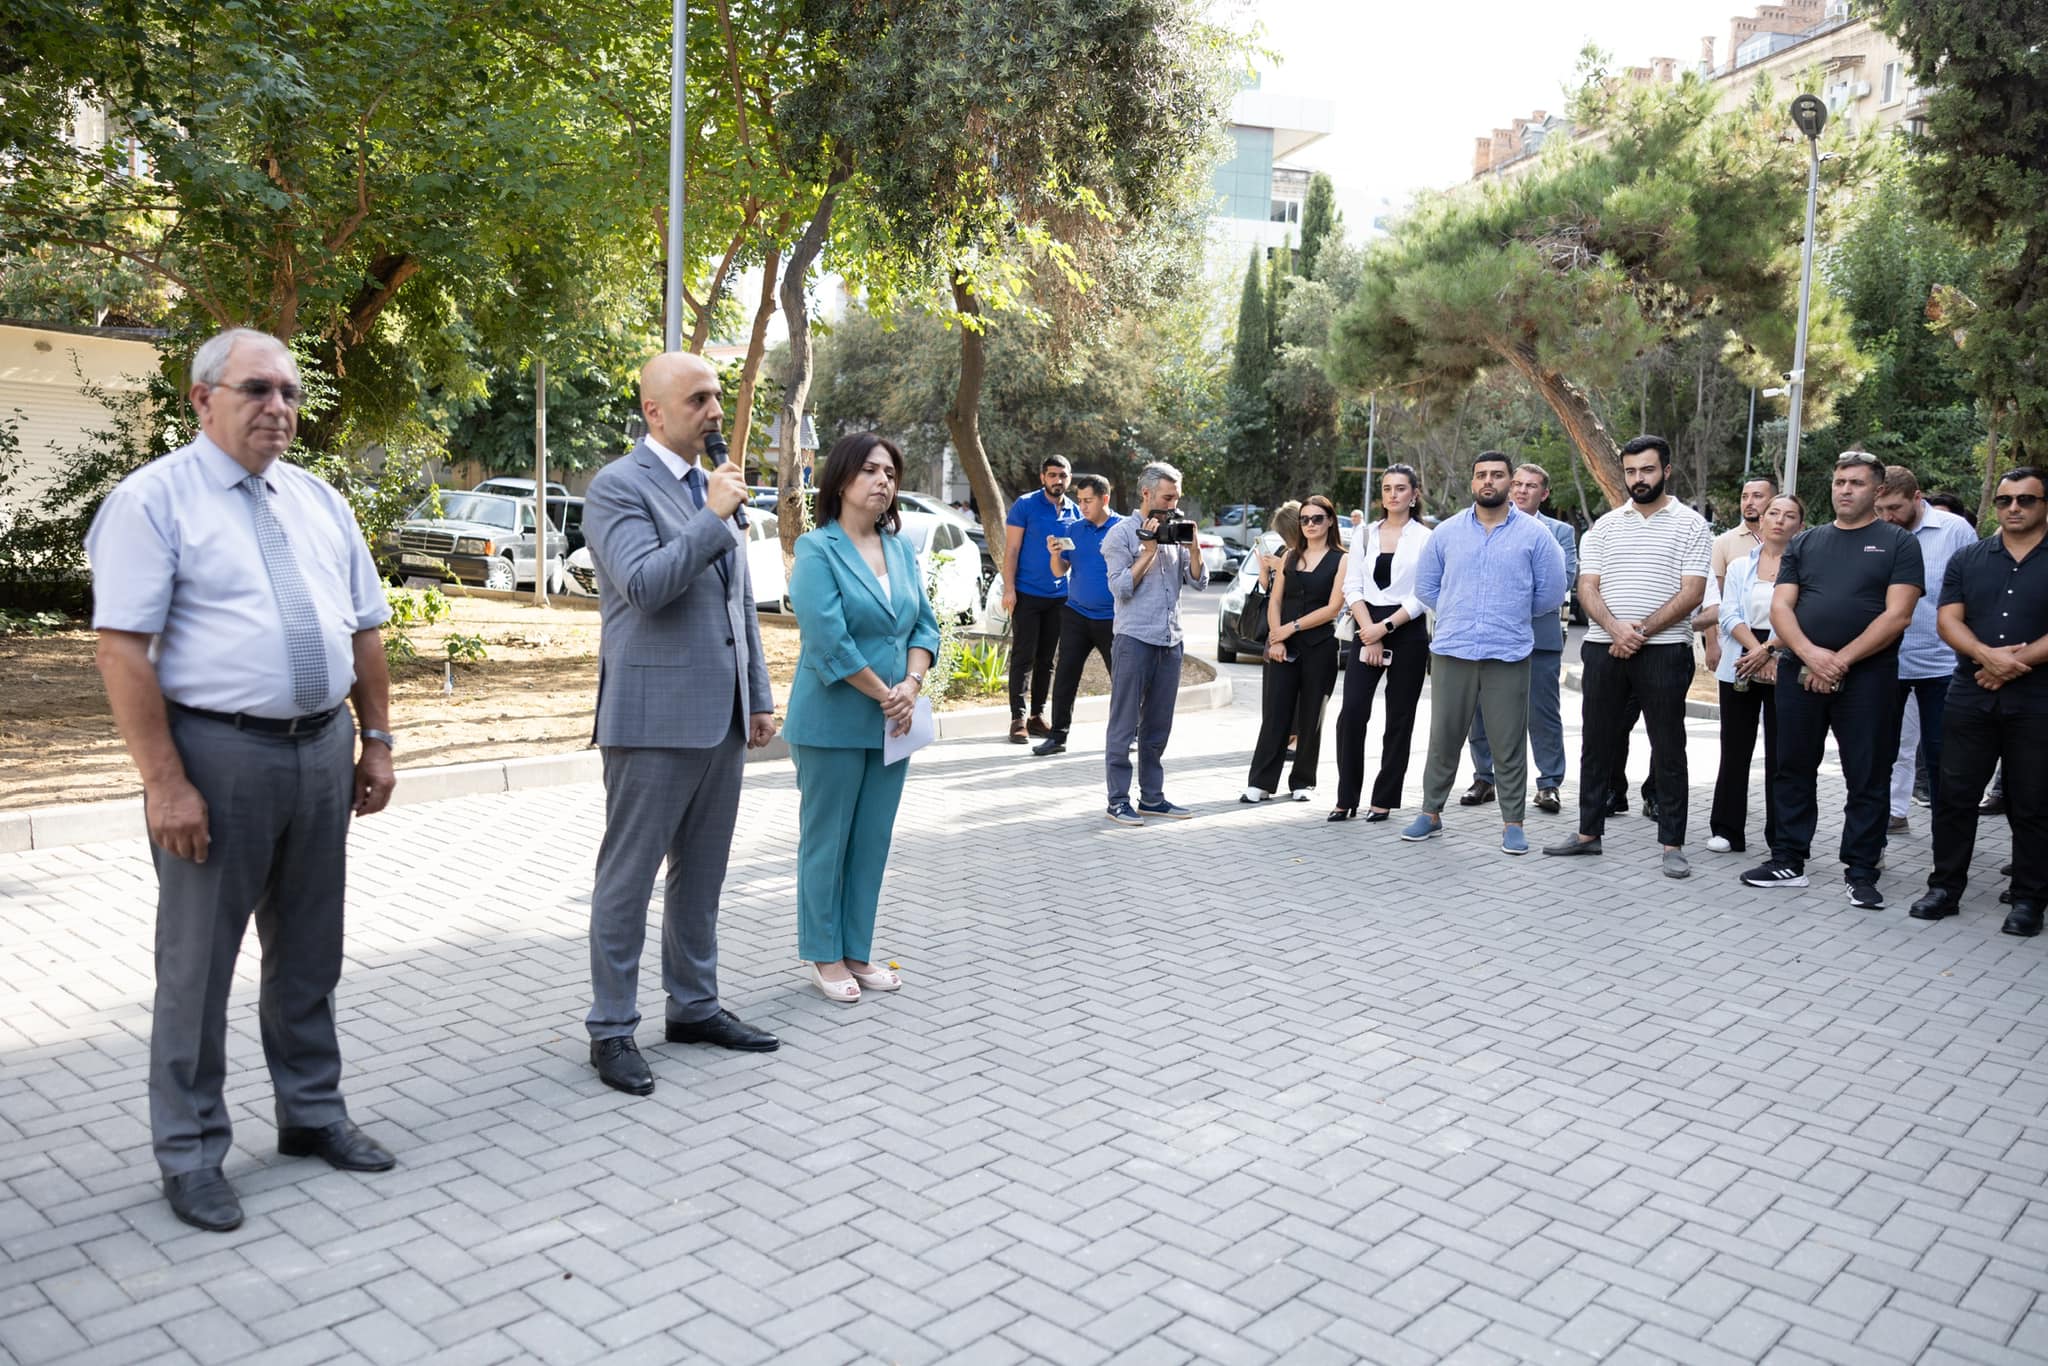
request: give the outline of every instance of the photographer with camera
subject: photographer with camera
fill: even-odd
[[[1191,813],[1165,799],[1162,754],[1170,734],[1180,677],[1183,642],[1178,603],[1183,585],[1205,588],[1207,580],[1196,543],[1195,524],[1178,512],[1182,476],[1174,466],[1155,461],[1145,467],[1138,478],[1139,509],[1104,535],[1102,549],[1114,604],[1112,690],[1105,754],[1109,820],[1124,825],[1142,825],[1145,815],[1182,820]],[[1128,799],[1132,774],[1131,745],[1136,740],[1140,800],[1135,809]]]

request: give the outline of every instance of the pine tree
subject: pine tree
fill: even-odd
[[[1266,381],[1272,367],[1271,322],[1261,278],[1263,266],[1260,249],[1252,248],[1240,301],[1228,392],[1232,431],[1230,446],[1232,463],[1241,474],[1248,471],[1270,447],[1270,425]]]
[[[1341,215],[1335,208],[1333,183],[1327,174],[1319,171],[1311,176],[1301,221],[1301,243],[1296,264],[1298,272],[1303,278],[1314,279],[1316,265],[1322,245],[1333,234],[1341,239]]]

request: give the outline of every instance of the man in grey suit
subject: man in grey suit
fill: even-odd
[[[722,422],[718,376],[702,358],[666,352],[648,361],[641,375],[641,406],[649,431],[632,452],[598,472],[586,493],[584,528],[599,587],[602,629],[594,743],[602,749],[607,828],[597,858],[590,933],[593,1004],[587,1018],[593,1064],[605,1084],[638,1096],[653,1092],[653,1077],[632,1036],[639,1022],[638,969],[654,875],[666,857],[662,958],[667,1042],[704,1042],[747,1051],[773,1051],[779,1041],[720,1007],[716,981],[716,920],[738,805],[744,749],[766,745],[774,734],[772,703],[744,550],[742,472],[728,461],[707,475],[696,463]]]

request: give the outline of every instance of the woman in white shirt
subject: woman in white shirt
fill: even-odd
[[[1770,779],[1776,763],[1775,722],[1776,660],[1769,643],[1770,608],[1782,554],[1792,538],[1805,527],[1805,507],[1795,495],[1780,495],[1767,506],[1758,524],[1762,542],[1757,549],[1729,564],[1719,606],[1720,662],[1716,670],[1719,697],[1721,757],[1710,814],[1708,848],[1715,852],[1742,852],[1745,848],[1750,771],[1760,720],[1765,750],[1765,843],[1771,845],[1777,824]]]
[[[1395,463],[1384,472],[1381,484],[1383,519],[1370,524],[1353,542],[1344,585],[1344,606],[1357,628],[1354,641],[1347,643],[1342,706],[1336,733],[1339,784],[1335,808],[1327,819],[1333,822],[1356,818],[1363,788],[1365,740],[1376,691],[1383,676],[1388,682],[1381,763],[1366,820],[1385,821],[1392,809],[1400,806],[1419,697],[1426,672],[1429,642],[1422,604],[1413,595],[1417,566],[1431,531],[1419,521],[1419,478],[1409,465]]]

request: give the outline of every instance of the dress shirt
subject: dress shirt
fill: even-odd
[[[1382,551],[1381,538],[1384,521],[1373,521],[1361,536],[1353,537],[1344,585],[1344,605],[1347,611],[1356,603],[1363,602],[1371,606],[1405,609],[1411,621],[1419,620],[1424,614],[1423,604],[1414,595],[1415,576],[1422,552],[1432,533],[1430,528],[1412,517],[1402,529],[1394,554],[1388,587],[1381,589],[1373,577],[1374,564]]]
[[[93,627],[150,635],[159,686],[168,700],[204,710],[284,719],[303,714],[294,700],[283,619],[255,531],[248,495],[239,486],[250,472],[203,434],[191,444],[149,463],[122,480],[101,506],[85,539],[94,585]],[[315,711],[340,705],[355,682],[353,634],[382,625],[391,615],[376,566],[349,505],[331,486],[299,466],[278,459],[264,473],[275,518],[284,532],[314,608],[326,657],[328,693]]]
[[[2006,549],[2001,531],[1951,556],[1940,595],[1941,605],[1963,604],[1965,623],[1980,642],[1997,649],[2031,642],[2048,635],[2048,544],[2039,545],[2021,561],[2015,561]],[[2038,667],[1990,692],[1975,683],[1976,662],[1959,657],[1948,695],[1948,704],[2012,716],[2048,714],[2048,668]]]
[[[641,439],[677,480],[686,480],[690,471],[697,467],[691,462],[648,435]]]
[[[1121,520],[1104,535],[1102,549],[1115,606],[1113,632],[1162,648],[1181,644],[1183,635],[1178,608],[1183,583],[1202,588],[1207,582],[1198,547],[1192,543],[1158,547],[1152,565],[1141,581],[1134,579],[1133,566],[1144,544],[1137,536],[1146,516],[1135,512]]]
[[[1733,684],[1736,680],[1735,663],[1745,648],[1732,634],[1736,625],[1747,625],[1762,638],[1770,634],[1770,609],[1775,587],[1774,581],[1759,579],[1761,544],[1747,555],[1731,560],[1726,568],[1726,585],[1720,596],[1718,626],[1722,646],[1721,661],[1715,672],[1716,679]],[[1708,587],[1711,593],[1714,585],[1710,579]]]
[[[1915,605],[1913,618],[1902,638],[1899,653],[1899,678],[1911,680],[1945,677],[1956,669],[1955,653],[1940,640],[1937,627],[1939,604],[1948,563],[1955,554],[1978,541],[1974,528],[1961,518],[1929,504],[1923,499],[1917,503],[1918,520],[1911,531],[1921,549],[1925,571],[1925,590]]]
[[[1579,556],[1576,531],[1570,524],[1539,512],[1534,515],[1550,533],[1564,553],[1566,592],[1568,596],[1578,577]],[[1532,616],[1532,632],[1535,650],[1562,652],[1565,645],[1565,634],[1558,609]]]
[[[1460,659],[1518,661],[1534,652],[1533,617],[1556,612],[1566,598],[1565,562],[1560,544],[1538,520],[1509,505],[1506,520],[1490,530],[1481,524],[1469,507],[1439,525],[1424,548],[1415,582],[1414,595],[1436,613],[1431,652]]]

